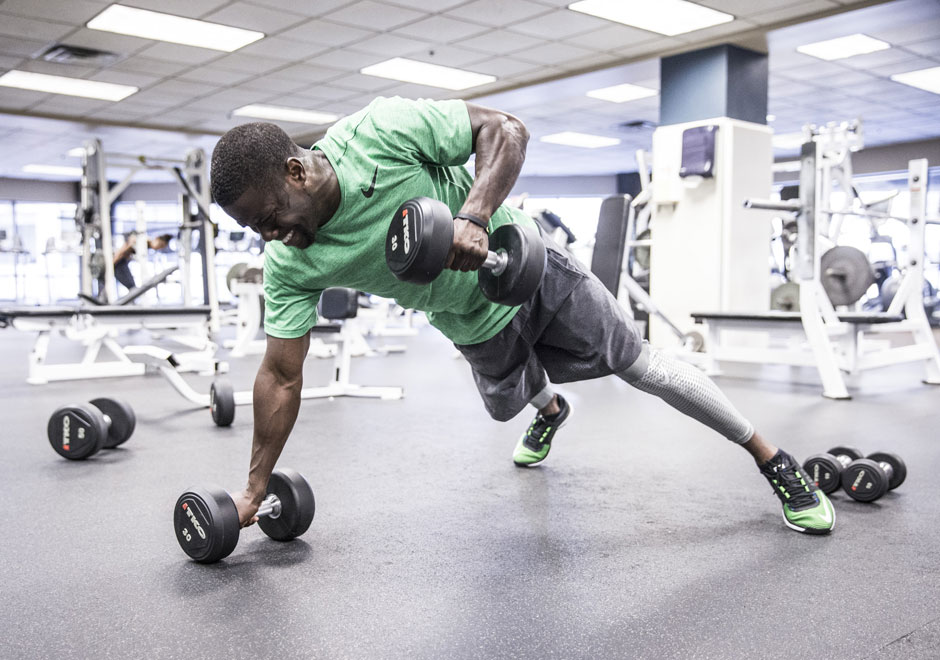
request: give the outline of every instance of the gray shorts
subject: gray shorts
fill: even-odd
[[[507,421],[519,413],[549,382],[560,383],[592,379],[624,371],[635,362],[642,348],[642,338],[635,324],[628,318],[615,298],[599,280],[572,257],[548,244],[546,272],[539,292],[523,304],[511,322],[491,339],[477,344],[456,346],[470,364],[476,384],[489,414],[496,420]]]

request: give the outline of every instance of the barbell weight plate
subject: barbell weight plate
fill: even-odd
[[[906,478],[907,471],[905,462],[896,454],[884,452],[877,452],[866,457],[878,463],[883,462],[892,466],[892,473],[889,479],[888,489],[892,490],[900,486]]]
[[[281,501],[281,511],[279,517],[261,516],[258,520],[258,525],[267,536],[277,541],[288,541],[301,535],[307,531],[315,515],[315,498],[311,487],[304,477],[294,470],[285,468],[273,471],[268,483],[267,494],[274,494]]]
[[[776,287],[771,291],[771,297],[770,306],[772,310],[789,311],[800,311],[800,291],[798,283],[789,281],[783,283]]]
[[[51,446],[59,455],[71,460],[82,460],[94,454],[100,450],[107,435],[107,427],[102,412],[89,404],[77,404],[60,407],[50,417],[47,427],[47,433]]]
[[[213,421],[217,426],[224,427],[230,426],[234,419],[236,406],[233,386],[226,380],[220,379],[213,382],[210,388],[210,410]]]
[[[194,560],[200,563],[212,563],[218,561],[231,554],[237,544],[240,529],[238,513],[233,500],[225,490],[214,486],[195,488],[183,493],[176,502],[173,519],[176,537],[183,551]]]
[[[545,271],[547,255],[545,246],[537,229],[524,225],[510,223],[502,225],[491,233],[489,239],[489,250],[495,252],[505,252],[508,257],[506,268],[498,275],[488,268],[479,268],[478,273],[478,283],[485,297],[494,302],[510,306],[520,305],[533,296],[540,286]]]
[[[849,246],[836,246],[826,251],[822,256],[820,262],[820,280],[824,289],[833,305],[837,306],[850,305],[858,301],[875,281],[873,270],[867,256],[860,249]]]
[[[255,284],[263,284],[263,268],[251,267],[250,268],[246,268],[239,279],[242,281]]]
[[[841,479],[842,465],[830,454],[817,454],[809,457],[803,462],[803,467],[810,479],[814,481],[819,488],[827,495],[836,491],[839,487],[841,483]]]
[[[861,502],[872,502],[880,498],[887,492],[889,484],[884,471],[875,461],[864,458],[854,460],[844,469],[841,479],[843,490],[852,498]]]
[[[401,205],[390,223],[386,238],[385,253],[387,265],[398,280],[419,284],[428,284],[442,272],[453,243],[453,217],[449,208],[442,202],[425,197],[418,197],[407,201]]]
[[[136,426],[136,416],[131,406],[125,401],[117,399],[102,397],[89,402],[110,418],[111,422],[107,435],[102,445],[103,448],[114,448],[120,445],[130,438]]]
[[[848,456],[851,461],[853,461],[864,457],[864,454],[858,449],[854,447],[844,446],[837,446],[828,450],[828,453],[834,456],[843,455]]]
[[[226,285],[229,291],[232,292],[234,282],[240,280],[245,272],[248,268],[248,264],[243,262],[234,265],[229,269],[226,275]]]

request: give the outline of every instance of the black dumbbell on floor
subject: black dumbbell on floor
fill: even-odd
[[[851,447],[837,446],[824,453],[811,456],[804,461],[803,466],[810,477],[825,494],[832,494],[841,486],[841,476],[844,469],[853,461],[863,457],[863,453],[858,449]]]
[[[195,561],[201,563],[214,563],[231,554],[238,542],[240,527],[238,513],[231,496],[221,487],[192,488],[177,499],[174,511],[174,526],[177,539],[184,552]],[[258,525],[267,536],[277,541],[288,541],[306,532],[315,515],[315,501],[312,489],[304,477],[292,469],[278,469],[273,472],[268,483],[266,496],[256,514],[259,518]]]
[[[906,465],[902,459],[895,454],[883,452],[876,452],[864,458],[858,458],[845,467],[842,473],[841,482],[844,491],[855,500],[862,502],[872,502],[879,499],[890,490],[894,490],[903,483],[906,477]]]
[[[393,274],[400,280],[420,284],[428,284],[440,275],[452,246],[454,233],[453,216],[448,206],[442,202],[425,197],[419,197],[407,201],[399,208],[389,227],[386,239],[386,262]],[[478,285],[488,300],[511,306],[519,305],[533,296],[541,284],[546,262],[546,248],[537,230],[530,227],[511,223],[500,226],[489,235],[489,250],[483,265],[478,271]]]
[[[233,386],[227,380],[219,379],[212,383],[210,390],[210,410],[213,421],[217,426],[224,427],[231,425],[234,419],[236,406]]]
[[[110,398],[97,398],[86,404],[76,404],[59,407],[51,416],[47,426],[47,434],[51,445],[58,454],[70,460],[81,460],[93,455],[103,448],[115,448],[130,438],[136,426],[136,416],[130,405],[121,400]]]

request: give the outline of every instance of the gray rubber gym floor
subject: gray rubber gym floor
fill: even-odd
[[[346,399],[306,401],[280,463],[305,473],[317,495],[317,514],[309,533],[288,544],[271,541],[256,527],[244,530],[234,554],[215,566],[196,565],[180,551],[172,530],[172,507],[178,495],[189,486],[215,482],[233,491],[245,481],[252,427],[251,407],[239,407],[233,427],[214,428],[207,410],[195,410],[158,376],[27,385],[25,380],[30,334],[0,330],[0,381],[3,409],[0,503],[7,516],[0,540],[0,658],[375,658],[815,658],[940,658],[940,519],[938,407],[940,388],[921,385],[916,373],[881,371],[848,403],[824,400],[816,386],[725,378],[718,382],[767,437],[802,458],[840,443],[901,453],[910,468],[906,483],[874,505],[858,504],[837,493],[837,530],[828,537],[802,536],[783,527],[777,500],[744,451],[614,378],[563,387],[576,409],[543,467],[515,469],[509,455],[530,414],[501,425],[486,417],[466,366],[437,332],[425,328],[404,354],[353,360],[354,383],[405,385],[404,401]],[[123,396],[137,409],[137,432],[124,446],[81,462],[68,462],[52,452],[46,437],[47,417],[57,406],[103,395]],[[260,356],[231,362],[237,389],[249,388]],[[325,384],[332,361],[309,359],[306,385]],[[207,391],[209,379],[186,376],[197,389]]]

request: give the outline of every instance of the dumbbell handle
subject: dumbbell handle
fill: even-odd
[[[509,261],[508,254],[503,250],[496,251],[498,252],[488,251],[482,266],[490,270],[493,275],[500,275],[506,268]]]
[[[892,464],[882,461],[875,461],[885,472],[889,479],[893,476],[894,470]],[[844,454],[839,454],[834,457],[842,464],[843,468],[847,467],[852,461],[850,457]]]
[[[278,497],[270,493],[262,502],[254,516],[260,517],[265,516],[275,519],[280,516],[282,508],[281,502]]]

